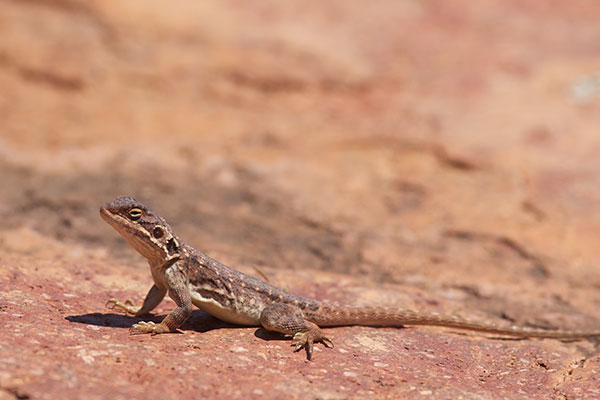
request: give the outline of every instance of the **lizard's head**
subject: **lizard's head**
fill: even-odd
[[[103,219],[117,230],[127,241],[133,247],[153,264],[163,264],[179,257],[180,241],[174,234],[170,226],[157,214],[130,196],[120,196],[104,204],[100,209],[100,214]]]

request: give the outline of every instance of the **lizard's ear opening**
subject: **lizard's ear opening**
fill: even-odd
[[[142,213],[143,213],[141,209],[136,207],[129,210],[127,216],[128,214],[129,219],[133,221],[137,221],[142,215]]]
[[[178,245],[175,239],[173,238],[171,238],[167,243],[167,249],[171,252],[177,252],[178,250]]]
[[[164,235],[164,232],[162,228],[157,226],[153,229],[152,234],[154,238],[159,239]]]

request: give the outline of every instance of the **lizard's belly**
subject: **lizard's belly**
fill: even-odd
[[[253,312],[244,312],[234,305],[228,306],[224,306],[214,299],[204,297],[200,294],[192,290],[190,294],[193,304],[200,309],[223,321],[239,325],[256,326],[260,326],[260,309]]]

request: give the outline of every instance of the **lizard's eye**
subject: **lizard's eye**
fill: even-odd
[[[135,221],[139,219],[142,215],[142,210],[139,208],[133,208],[128,211],[128,216],[131,220]]]
[[[164,233],[162,228],[159,227],[155,227],[152,232],[153,237],[157,239],[161,238],[162,237]]]

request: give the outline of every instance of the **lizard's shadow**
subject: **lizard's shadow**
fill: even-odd
[[[291,341],[291,337],[283,335],[283,334],[277,332],[273,332],[269,331],[262,327],[258,327],[254,333],[254,336],[260,339],[267,341]]]
[[[91,313],[79,315],[70,315],[65,317],[66,320],[72,322],[90,325],[107,327],[128,328],[132,325],[141,320],[140,318],[130,316],[122,314],[112,313],[97,313]],[[147,316],[149,320],[156,322],[158,318],[155,316]]]
[[[65,316],[65,319],[71,322],[104,327],[129,328],[136,323],[142,321],[151,321],[158,323],[163,320],[166,314],[158,315],[154,314],[150,314],[140,317],[133,316],[111,312],[107,313],[95,313]],[[207,332],[215,329],[238,328],[243,328],[243,327],[230,324],[219,320],[213,317],[209,314],[200,310],[194,310],[187,322],[179,329],[184,330],[192,330],[198,332]]]
[[[166,314],[157,315],[153,314],[146,315],[142,317],[137,317],[113,312],[105,313],[92,313],[77,315],[71,315],[64,318],[71,322],[104,327],[129,328],[136,323],[142,321],[151,321],[158,323],[163,320]],[[230,324],[222,321],[201,310],[194,310],[188,320],[179,330],[190,330],[201,333],[217,329],[243,329],[248,327]],[[292,339],[276,332],[271,332],[259,326],[254,333],[255,337],[267,341],[283,341]]]

